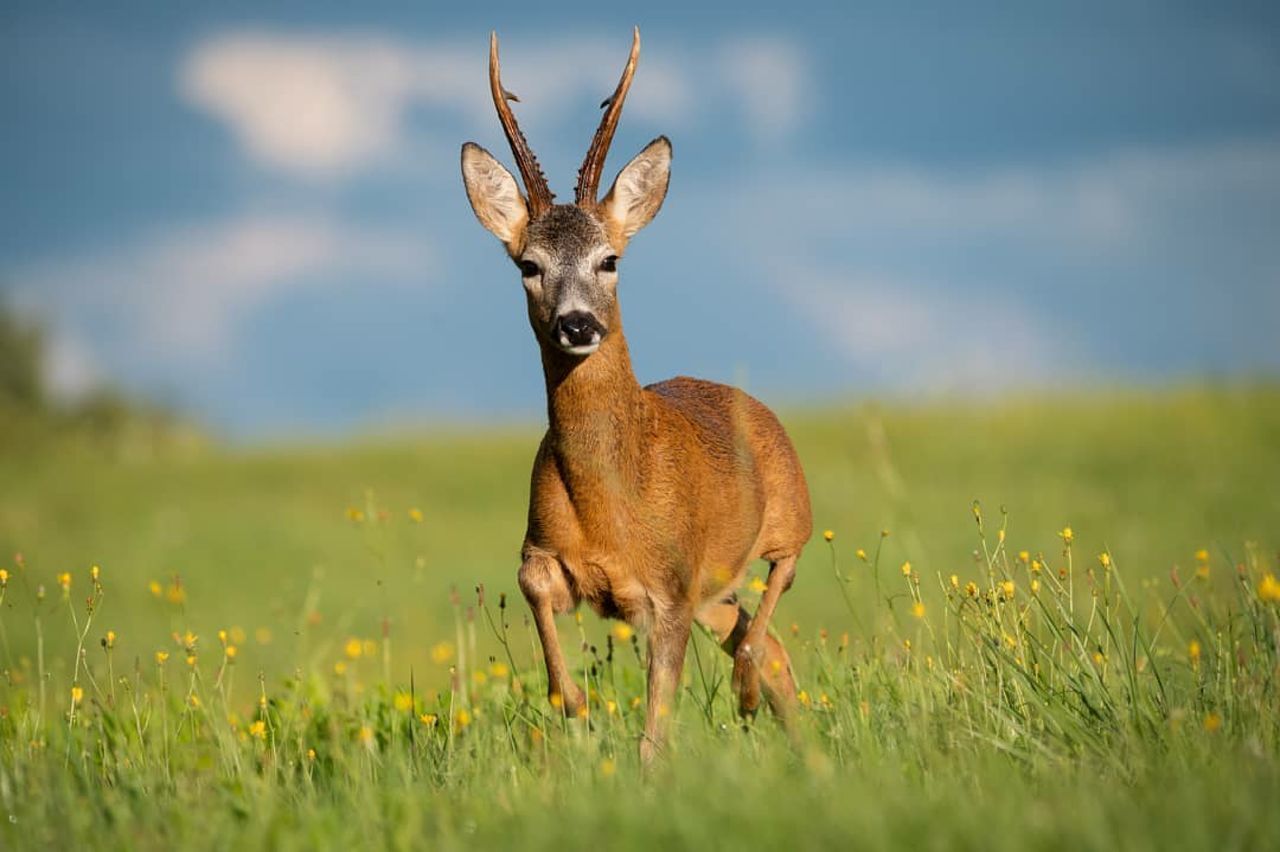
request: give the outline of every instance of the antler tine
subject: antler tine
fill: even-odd
[[[596,205],[598,188],[606,157],[616,130],[617,124],[636,69],[640,47],[639,26],[633,30],[633,40],[628,61],[615,91],[601,106],[607,108],[596,131],[580,170],[575,193],[575,202],[581,206]]]
[[[550,191],[547,181],[535,156],[519,127],[508,101],[519,99],[503,87],[501,82],[497,32],[491,32],[489,72],[492,95],[499,118],[524,182],[529,198],[531,218],[551,208],[554,202],[554,194]]]

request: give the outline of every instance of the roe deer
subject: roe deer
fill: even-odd
[[[507,102],[518,99],[502,87],[496,34],[491,36],[489,77],[493,101],[527,191],[524,197],[514,178],[490,153],[470,141],[461,148],[462,175],[472,208],[481,223],[504,243],[523,279],[529,319],[540,347],[550,422],[533,464],[528,522],[518,580],[532,611],[544,652],[551,702],[573,716],[586,714],[586,696],[570,675],[553,618],[585,601],[601,614],[648,629],[648,703],[640,756],[647,763],[660,747],[694,619],[710,629],[733,658],[733,683],[743,715],[755,714],[762,692],[773,710],[785,721],[796,695],[789,655],[767,628],[781,594],[792,584],[798,556],[811,533],[809,494],[799,461],[786,432],[766,406],[734,388],[682,376],[642,388],[634,377],[617,301],[618,265],[630,239],[656,215],[667,192],[672,151],[666,137],[656,138],[622,169],[608,193],[597,201],[599,179],[637,63],[640,33],[636,28],[629,58],[580,169],[573,205],[557,204]],[[734,592],[757,557],[771,563],[767,585],[754,616],[741,607]]]

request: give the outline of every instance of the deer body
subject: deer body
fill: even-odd
[[[756,712],[762,689],[772,708],[784,718],[796,694],[788,657],[767,626],[781,593],[792,584],[797,559],[812,530],[808,494],[800,463],[782,426],[764,405],[735,388],[683,377],[641,388],[634,376],[616,294],[616,265],[631,237],[658,212],[667,189],[671,147],[665,138],[656,139],[625,167],[603,201],[595,201],[595,186],[638,56],[638,31],[630,60],[584,164],[575,205],[556,205],[512,115],[498,75],[496,36],[491,43],[491,83],[498,112],[529,191],[527,203],[510,174],[485,151],[469,143],[463,150],[463,177],[477,217],[505,243],[524,280],[530,321],[539,344],[546,383],[549,424],[533,465],[528,524],[518,581],[533,613],[546,659],[550,699],[572,715],[585,711],[585,693],[571,678],[556,631],[555,616],[586,602],[602,616],[621,619],[648,630],[649,696],[642,756],[649,759],[659,745],[694,620],[706,625],[734,657],[734,684],[743,714]],[[740,608],[734,592],[757,557],[771,563],[768,583],[754,617]]]

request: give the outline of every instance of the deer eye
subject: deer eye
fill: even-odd
[[[536,277],[541,274],[541,269],[535,262],[527,260],[522,260],[517,262],[523,277],[528,278]]]
[[[607,272],[615,272],[618,259],[617,255],[609,255],[602,260],[600,266],[600,271]]]

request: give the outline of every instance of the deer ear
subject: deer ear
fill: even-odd
[[[653,219],[660,209],[668,189],[672,151],[670,141],[664,135],[652,141],[621,170],[601,205],[605,216],[614,230],[626,241]]]
[[[506,244],[511,253],[519,252],[529,217],[528,208],[515,179],[488,151],[473,143],[468,142],[463,145],[461,153],[461,168],[466,191],[473,210],[482,225]]]

